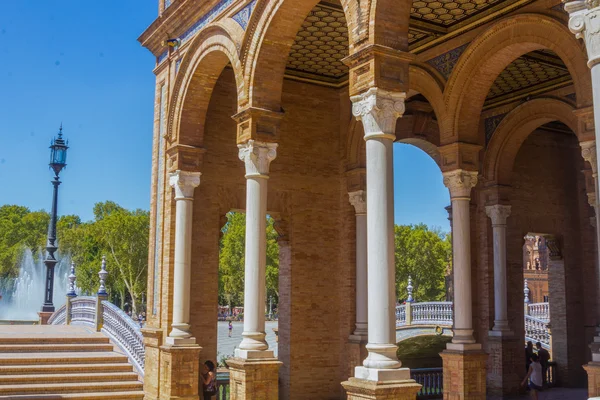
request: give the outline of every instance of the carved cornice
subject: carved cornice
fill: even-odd
[[[266,143],[253,140],[249,140],[247,143],[238,145],[239,151],[239,159],[245,163],[246,171],[246,177],[260,178],[268,178],[270,163],[276,158],[277,152],[276,150],[278,145],[277,143]]]
[[[192,200],[193,198],[195,188],[199,186],[201,173],[199,172],[193,172],[178,170],[170,174],[169,183],[174,189],[175,193],[175,200]]]
[[[167,165],[168,171],[175,171],[179,170],[199,172],[202,166],[205,149],[200,147],[179,144],[175,144],[167,149],[166,151],[168,158],[168,163]]]
[[[470,199],[471,189],[476,186],[478,180],[476,171],[468,171],[460,169],[443,173],[443,179],[444,185],[450,190],[451,199]]]
[[[589,163],[592,169],[593,177],[597,176],[597,156],[595,140],[588,141],[582,142],[580,144],[582,151],[582,156],[585,161]]]
[[[283,112],[279,112],[253,107],[249,107],[231,117],[238,123],[237,136],[237,140],[238,144],[243,144],[250,140],[254,140],[260,142],[277,142],[279,125],[284,115]]]
[[[358,120],[363,122],[365,136],[365,140],[373,138],[382,137],[395,140],[395,132],[396,120],[403,115],[405,108],[405,103],[406,93],[394,93],[376,88],[371,88],[365,93],[350,98],[353,103],[352,113]]]
[[[359,191],[349,192],[349,200],[351,205],[354,206],[357,215],[362,215],[367,213],[367,202],[366,191],[362,190],[357,190]]]
[[[600,62],[600,0],[578,0],[564,3],[564,10],[569,13],[569,20],[568,25],[571,32],[575,34],[576,38],[584,39],[585,44],[588,56],[588,65],[590,68],[594,65]]]
[[[511,212],[511,206],[505,205],[495,204],[497,205],[486,206],[485,210],[487,215],[491,218],[493,226],[506,226],[506,220]]]

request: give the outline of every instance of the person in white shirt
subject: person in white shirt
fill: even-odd
[[[538,400],[538,392],[542,391],[543,384],[542,371],[542,367],[539,361],[539,358],[537,354],[531,354],[531,363],[528,372],[521,385],[524,386],[526,385],[528,378],[529,380],[529,386],[531,398],[535,400]]]

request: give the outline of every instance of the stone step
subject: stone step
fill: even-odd
[[[112,352],[92,352],[88,353],[72,352],[57,352],[55,353],[41,352],[39,353],[0,353],[0,365],[23,365],[46,364],[85,364],[92,363],[96,364],[111,363],[128,362],[128,358],[124,355],[119,354]]]
[[[97,392],[83,393],[63,393],[59,394],[11,395],[6,396],[0,395],[0,400],[60,400],[64,399],[79,400],[143,400],[144,396],[144,391],[131,391],[129,392],[115,392],[101,393]]]
[[[84,364],[55,364],[33,365],[0,365],[0,375],[16,375],[39,374],[69,374],[81,372],[83,371],[91,373],[102,372],[110,373],[119,372],[128,372],[132,371],[132,367],[130,364],[121,362],[122,363]]]
[[[62,343],[67,344],[93,344],[91,343],[104,344],[109,343],[109,339],[105,335],[93,333],[95,334],[83,335],[63,335],[65,336],[26,334],[17,336],[12,334],[10,335],[6,335],[0,334],[0,345],[15,344],[58,344]]]
[[[104,382],[127,381],[134,381],[138,380],[138,375],[133,372],[108,372],[92,373],[81,371],[80,373],[58,374],[48,374],[2,375],[0,372],[0,386],[5,385],[39,384],[46,383],[63,383],[76,382],[82,384],[90,382]]]
[[[62,393],[113,392],[143,391],[143,383],[137,381],[113,382],[91,382],[83,384],[81,383],[65,383],[43,384],[13,385],[0,385],[0,396],[34,394],[41,394],[45,395],[49,393],[64,394]]]
[[[56,343],[34,344],[8,344],[0,343],[0,353],[29,352],[80,352],[113,351],[113,346],[109,343]]]

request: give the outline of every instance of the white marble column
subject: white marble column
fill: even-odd
[[[188,172],[179,170],[170,174],[169,184],[174,188],[176,206],[175,227],[174,264],[172,329],[165,341],[169,344],[179,346],[187,346],[195,344],[195,340],[189,331],[190,311],[191,252],[191,245],[194,189],[200,184],[200,172]]]
[[[395,139],[396,120],[403,114],[405,107],[404,103],[405,93],[394,93],[372,88],[365,93],[351,98],[353,105],[353,115],[363,123],[366,143],[367,202],[367,243],[368,253],[367,257],[368,305],[368,343],[366,347],[368,354],[361,367],[355,368],[355,377],[375,381],[382,381],[410,379],[409,369],[402,369],[396,354],[397,350],[395,332],[395,302],[394,223],[393,184],[393,143]]]
[[[481,350],[481,345],[476,343],[473,335],[472,312],[471,258],[470,217],[470,196],[471,190],[477,183],[477,172],[458,169],[444,173],[444,185],[450,190],[452,209],[452,231],[454,287],[454,334],[452,342],[447,345],[448,350]]]
[[[355,340],[366,341],[368,336],[368,282],[367,259],[367,213],[366,192],[363,190],[349,192],[349,197],[350,203],[354,206],[356,214],[356,325],[351,339]]]
[[[245,358],[273,358],[273,352],[268,350],[268,345],[265,338],[266,271],[266,224],[267,202],[267,186],[270,163],[276,158],[277,144],[249,140],[246,144],[238,145],[240,160],[244,161],[246,170],[246,220],[245,255],[244,310],[244,330],[242,334],[243,338],[239,348],[235,352],[236,357]]]
[[[510,214],[511,206],[498,204],[486,207],[486,213],[492,219],[493,237],[494,271],[494,288],[495,310],[495,317],[493,331],[506,332],[510,331],[508,322],[507,309],[507,285],[506,262],[506,219]]]

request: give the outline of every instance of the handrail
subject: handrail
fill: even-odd
[[[75,325],[85,325],[94,326],[96,319],[96,298],[94,297],[80,296],[75,298],[71,301],[72,313],[72,318],[71,322]]]
[[[550,311],[548,302],[543,302],[541,303],[531,303],[527,305],[527,314],[538,319],[549,321],[550,319]]]
[[[62,306],[57,310],[56,310],[48,320],[48,325],[61,325],[65,324],[66,320],[66,304]]]
[[[102,301],[103,326],[101,331],[109,336],[116,345],[127,355],[139,374],[143,377],[144,373],[145,349],[143,339],[140,328],[128,315],[116,306],[107,301]]]
[[[549,324],[547,321],[527,315],[525,315],[525,341],[540,342],[545,349],[550,349],[550,341]]]
[[[419,324],[423,325],[436,324],[446,324],[451,325],[453,320],[452,309],[452,302],[423,302],[419,303],[414,303],[411,305],[412,311],[412,324],[418,325]]]

